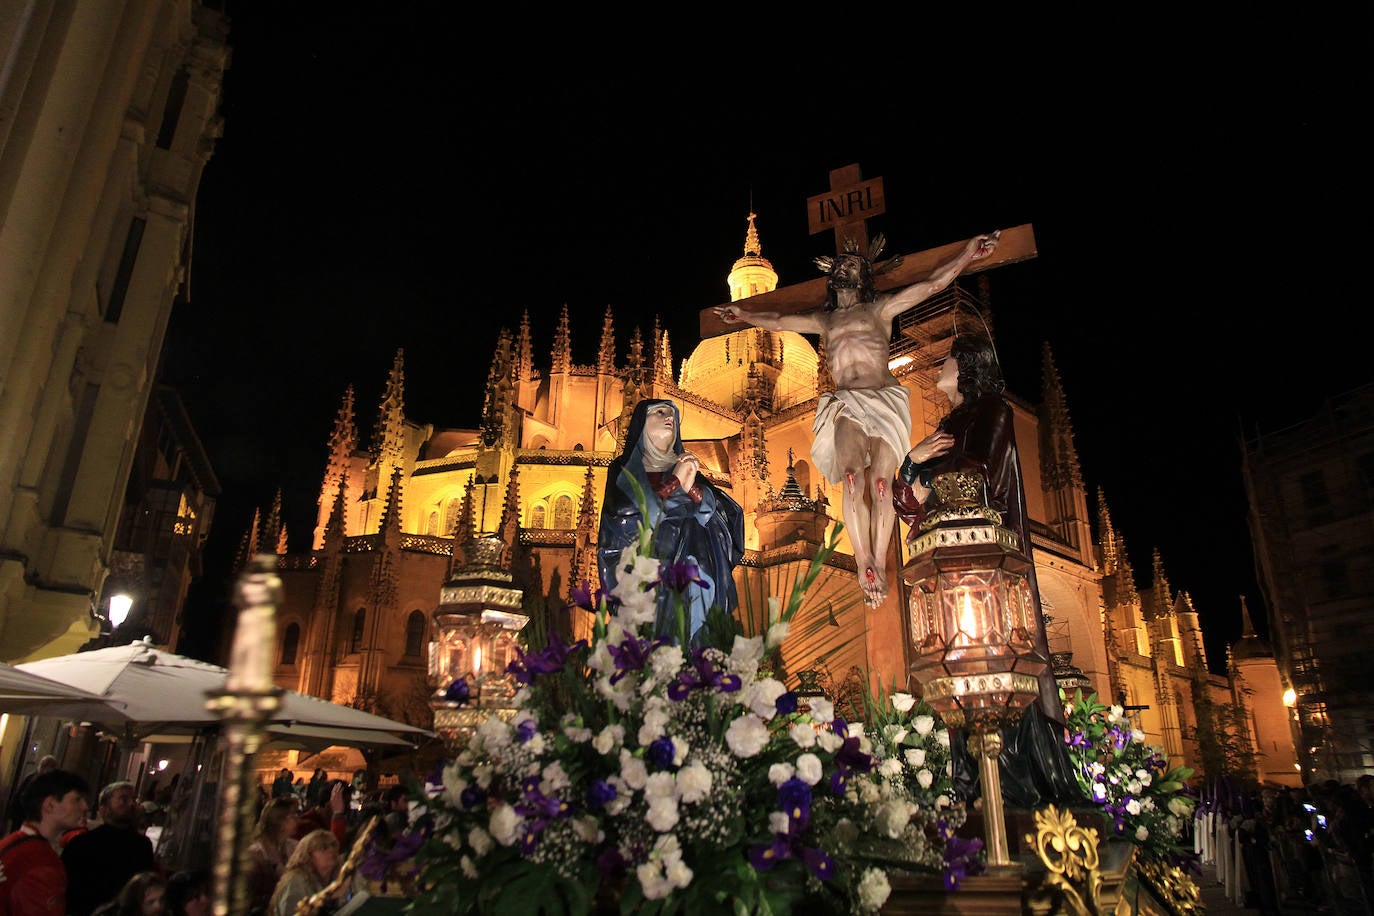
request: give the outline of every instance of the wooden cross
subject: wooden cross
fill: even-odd
[[[867,254],[868,242],[864,219],[885,211],[881,178],[861,183],[857,164],[831,171],[831,191],[808,199],[808,214],[812,233],[834,229],[837,254],[842,253],[845,238],[853,238],[863,253]],[[822,306],[825,301],[827,277],[823,276],[731,303],[743,311],[768,311],[786,314],[808,311]],[[968,240],[960,240],[943,246],[903,256],[898,266],[875,277],[877,288],[884,291],[908,286],[926,279],[936,267],[958,254]],[[996,266],[1028,260],[1038,256],[1031,223],[1002,229],[997,248],[992,255],[971,263],[962,275],[980,272]],[[742,329],[742,323],[726,324],[715,315],[712,307],[699,312],[700,334],[703,339]]]

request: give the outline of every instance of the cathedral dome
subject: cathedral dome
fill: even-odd
[[[680,387],[724,406],[737,408],[753,386],[764,385],[768,390],[767,395],[772,410],[781,410],[817,396],[818,353],[806,338],[796,332],[769,332],[754,327],[702,340],[682,364]]]

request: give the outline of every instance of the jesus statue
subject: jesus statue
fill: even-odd
[[[887,598],[886,557],[895,517],[890,487],[899,463],[911,448],[911,420],[909,394],[888,369],[892,324],[895,317],[946,288],[971,262],[988,257],[997,248],[999,231],[970,239],[961,252],[936,268],[926,279],[895,291],[879,292],[874,283],[874,262],[881,253],[881,236],[867,256],[849,244],[844,254],[816,260],[827,272],[827,302],[811,310],[792,314],[746,310],[738,302],[714,308],[715,315],[726,324],[742,323],[769,330],[816,334],[821,338],[836,388],[820,395],[813,431],[812,460],[832,485],[842,485],[842,511],[866,605],[877,608]]]

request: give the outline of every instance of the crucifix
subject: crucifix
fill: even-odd
[[[863,182],[857,164],[830,172],[831,190],[807,201],[811,232],[835,231],[836,256],[816,259],[827,276],[702,311],[702,338],[732,331],[743,325],[820,336],[836,387],[820,394],[813,428],[812,461],[831,484],[841,488],[843,515],[866,605],[876,609],[887,601],[889,575],[896,565],[888,554],[895,519],[890,488],[899,463],[912,447],[909,393],[887,369],[894,318],[946,288],[961,274],[1035,257],[1034,236],[1028,224],[882,262],[880,249],[868,242],[866,219],[884,211],[881,178]]]

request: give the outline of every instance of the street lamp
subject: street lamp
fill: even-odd
[[[108,602],[108,611],[107,615],[112,631],[118,629],[127,618],[133,603],[133,598],[126,593],[121,592],[110,595]]]
[[[987,504],[985,479],[979,471],[959,471],[937,475],[932,482],[932,509],[921,523],[902,577],[911,588],[908,603],[914,659],[910,673],[921,682],[923,699],[939,712],[949,727],[967,729],[969,752],[979,763],[989,865],[1009,865],[998,761],[1002,748],[1001,727],[1015,723],[1039,694],[1038,678],[1050,663],[1035,647],[1033,635],[1040,610],[1030,583],[1031,561],[1017,534],[1001,524],[1001,515]]]

